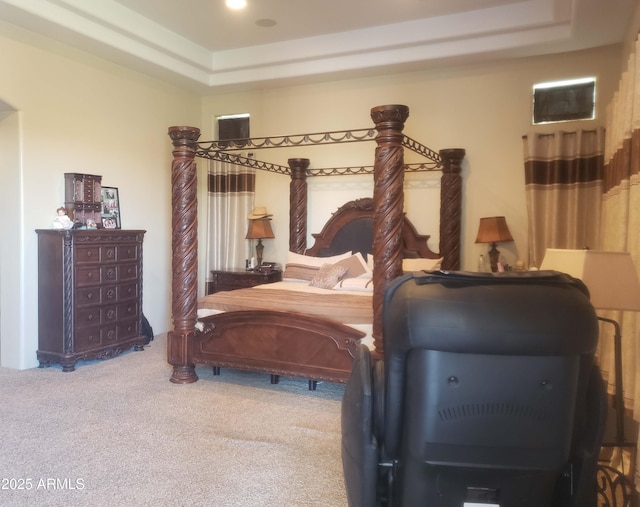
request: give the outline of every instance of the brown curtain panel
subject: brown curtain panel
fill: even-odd
[[[603,162],[605,135],[603,127],[592,130],[584,130],[543,134],[536,133],[523,136],[525,168],[526,199],[528,216],[529,267],[540,267],[546,248],[598,248],[601,216],[601,198],[603,190]]]
[[[605,156],[605,177],[602,213],[602,235],[603,249],[617,251],[626,251],[631,254],[637,270],[640,265],[640,70],[639,60],[640,45],[637,41],[635,49],[629,58],[625,70],[622,74],[617,91],[607,109],[607,130]],[[640,356],[640,317],[634,312],[607,312],[609,317],[617,320],[621,326],[623,355],[623,389],[626,407],[633,412],[634,419],[640,421],[640,403],[634,403],[640,396],[640,371],[637,366]],[[613,329],[603,328],[603,335],[612,340]],[[640,483],[638,472],[640,467],[636,466],[636,488]],[[610,385],[613,376],[609,375]]]

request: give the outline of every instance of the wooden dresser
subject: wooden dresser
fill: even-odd
[[[132,347],[142,351],[145,341],[141,331],[142,309],[142,244],[145,231],[141,230],[37,230],[38,238],[38,318],[39,340],[37,357],[41,367],[54,363],[60,363],[64,372],[74,371],[78,359],[103,359],[112,357]]]

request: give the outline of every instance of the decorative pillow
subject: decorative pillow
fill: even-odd
[[[283,281],[311,281],[318,272],[320,267],[313,266],[293,263],[289,263],[285,265],[285,270],[283,274]]]
[[[358,252],[343,260],[334,263],[334,265],[338,265],[347,267],[347,271],[343,278],[357,278],[361,276],[365,276],[365,274],[367,278],[370,278],[372,274],[369,270],[364,259],[361,254]]]
[[[440,269],[443,258],[435,259],[412,258],[410,259],[403,259],[403,263],[402,268],[403,272],[426,271],[431,271]]]
[[[331,257],[315,257],[299,254],[292,252],[288,252],[287,261],[283,275],[284,281],[310,281],[317,275],[320,268],[324,264],[332,264],[345,259],[353,255],[349,252]]]
[[[335,264],[325,264],[319,268],[319,272],[314,276],[309,285],[313,287],[328,289],[332,289],[346,273],[349,268]]]
[[[333,288],[335,290],[342,290],[362,292],[373,292],[373,280],[370,278],[347,278],[345,277],[336,284]]]

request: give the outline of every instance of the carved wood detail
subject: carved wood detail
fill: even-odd
[[[304,254],[306,249],[307,223],[307,176],[306,171],[310,163],[309,159],[303,158],[291,158],[287,160],[291,171],[290,194],[289,221],[289,250],[296,253]]]
[[[401,243],[403,220],[403,207],[404,155],[402,144],[404,123],[409,115],[408,107],[401,105],[378,106],[371,110],[371,117],[375,124],[377,131],[374,170],[374,234],[373,252],[375,261],[373,281],[374,285],[373,302],[373,336],[376,353],[381,354],[383,350],[382,333],[382,309],[385,291],[389,282],[402,274],[402,252]]]
[[[173,331],[168,334],[168,360],[175,368],[170,381],[177,383],[189,383],[197,380],[188,342],[195,329],[197,314],[197,179],[195,156],[200,130],[193,127],[169,127],[169,135],[174,146],[172,168],[172,285],[173,295],[172,299]]]
[[[465,155],[465,149],[441,149],[440,154],[444,163],[441,184],[440,223],[440,250],[443,257],[442,269],[449,270],[459,270],[461,254],[460,247],[462,212],[462,184],[461,169],[462,161]]]

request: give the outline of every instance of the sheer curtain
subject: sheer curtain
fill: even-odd
[[[598,129],[544,134],[534,133],[523,136],[525,168],[525,188],[528,217],[529,251],[529,266],[540,267],[546,248],[598,248],[601,216],[601,199],[603,188],[603,159],[605,136],[603,127]]]
[[[602,238],[603,242],[603,249],[630,252],[637,270],[640,266],[640,67],[640,43],[636,41],[635,49],[630,56],[611,103],[607,106],[607,133],[605,157],[605,192],[603,198]],[[617,313],[609,315],[621,324],[623,356],[623,388],[626,407],[633,411],[634,419],[640,421],[640,403],[635,403],[635,399],[640,399],[640,371],[637,366],[640,356],[640,316],[633,312]],[[638,473],[640,467],[636,466],[636,487],[640,486],[640,477]],[[605,330],[610,336],[613,330]]]
[[[206,269],[208,282],[210,278],[210,271],[216,269],[224,270],[245,269],[245,259],[250,258],[249,241],[245,239],[248,225],[247,217],[253,208],[255,189],[255,170],[225,162],[214,161],[210,163],[208,178],[208,213],[207,264]]]

